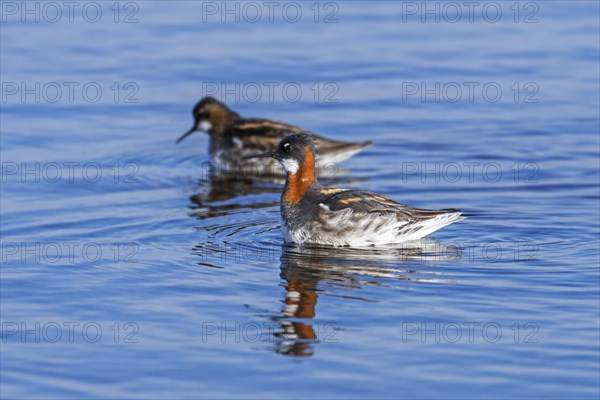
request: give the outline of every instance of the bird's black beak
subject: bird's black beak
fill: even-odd
[[[181,136],[176,140],[176,143],[178,143],[185,139],[186,137],[190,135],[194,132],[198,130],[196,123],[195,125]]]
[[[273,151],[265,153],[247,156],[243,157],[243,159],[263,158],[273,158],[278,159],[276,150],[273,150]]]

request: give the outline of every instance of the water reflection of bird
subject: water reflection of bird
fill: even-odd
[[[276,339],[276,351],[281,354],[295,356],[311,356],[314,351],[314,345],[320,341],[319,334],[331,337],[335,330],[341,328],[334,322],[316,328],[312,322],[316,315],[316,307],[319,294],[326,292],[329,285],[342,286],[346,289],[385,285],[387,279],[432,283],[454,283],[441,277],[442,273],[418,268],[418,261],[448,261],[460,258],[460,250],[453,246],[449,246],[430,239],[419,241],[385,249],[369,250],[360,250],[348,248],[318,247],[300,247],[284,245],[281,257],[281,271],[280,276],[285,282],[285,294],[280,314],[272,318],[280,325],[280,331],[274,334]],[[399,262],[412,261],[415,268],[398,268]],[[366,297],[352,296],[352,300],[377,301]]]
[[[257,195],[272,193],[278,193],[281,187],[270,185],[261,185],[251,181],[237,180],[209,179],[199,181],[194,193],[190,198],[192,204],[191,208],[195,210],[208,207],[225,211],[237,208],[239,204],[235,203],[222,204],[224,202],[244,196]],[[262,208],[266,206],[278,205],[278,201],[257,202],[254,207],[250,204],[243,207],[258,208]]]
[[[257,201],[252,204],[240,204],[239,202],[225,203],[240,197],[279,193],[286,180],[273,176],[255,177],[251,180],[224,175],[214,175],[209,174],[198,180],[194,189],[195,193],[190,196],[192,215],[200,219],[210,218],[214,216],[224,216],[231,212],[242,209],[256,209],[280,205],[279,201],[268,199]],[[354,184],[365,179],[351,176],[347,177],[332,176],[323,180],[325,185]]]
[[[315,309],[317,301],[317,285],[318,279],[304,274],[296,268],[282,265],[280,277],[286,281],[284,305],[281,313],[283,318],[276,318],[283,330],[275,335],[282,340],[279,341],[277,351],[282,354],[298,356],[309,356],[313,354],[312,343],[317,340],[317,335],[311,324],[302,321],[309,321],[315,317]]]

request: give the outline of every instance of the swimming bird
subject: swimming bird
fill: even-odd
[[[284,138],[274,150],[263,154],[251,156],[248,158],[267,157],[277,160],[283,167],[286,172],[286,180],[281,199],[280,207],[284,240],[295,244],[307,244],[362,247],[400,243],[416,240],[454,222],[464,219],[461,215],[461,211],[453,209],[431,210],[413,208],[396,202],[386,197],[367,191],[325,188],[320,185],[315,174],[315,164],[316,150],[311,136],[306,133],[294,133]]]
[[[209,151],[218,168],[228,171],[241,169],[260,175],[280,175],[284,173],[275,159],[257,165],[254,161],[248,161],[242,157],[263,153],[275,149],[280,140],[290,133],[304,131],[299,127],[281,122],[258,118],[244,118],[213,97],[207,96],[200,100],[193,109],[194,125],[175,142],[178,143],[196,131],[200,130],[208,133],[210,138]],[[334,140],[313,134],[315,145],[319,154],[316,162],[320,165],[340,162],[348,158],[371,145],[372,141],[358,142],[351,142]]]

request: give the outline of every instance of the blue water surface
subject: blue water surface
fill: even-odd
[[[196,2],[188,1],[80,2],[70,15],[67,6],[3,1],[1,32],[1,229],[2,237],[0,398],[596,398],[600,395],[599,250],[600,186],[599,5],[596,1],[478,2],[472,12],[464,3],[367,1],[309,2]],[[176,146],[175,139],[192,125],[192,105],[204,94],[216,95],[241,114],[287,121],[335,139],[375,141],[373,146],[327,172],[325,184],[376,191],[409,205],[424,208],[461,208],[469,218],[439,231],[418,245],[367,250],[284,247],[279,227],[279,182],[224,182],[208,175],[207,136],[199,132]]]

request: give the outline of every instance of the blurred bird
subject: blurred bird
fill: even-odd
[[[177,144],[196,131],[200,130],[209,134],[210,138],[209,151],[218,168],[229,170],[242,169],[260,175],[283,174],[276,160],[267,161],[258,165],[252,161],[248,161],[244,157],[274,150],[282,138],[291,133],[304,131],[293,125],[266,119],[254,118],[244,118],[213,97],[208,96],[200,100],[193,109],[194,126],[176,140]],[[348,158],[371,145],[372,141],[358,142],[351,142],[328,139],[317,135],[313,135],[318,154],[316,162],[320,165],[340,162]]]

